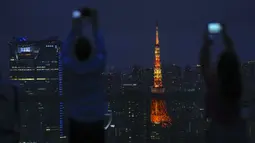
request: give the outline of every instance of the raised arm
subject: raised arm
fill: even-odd
[[[212,40],[209,37],[208,33],[206,32],[205,31],[204,38],[204,42],[200,50],[200,55],[199,60],[201,68],[201,73],[203,76],[206,83],[208,82],[210,74],[211,62],[211,57],[210,48],[212,44]]]
[[[72,22],[72,27],[66,39],[63,44],[63,46],[61,50],[61,54],[62,60],[65,60],[69,58],[73,57],[74,45],[77,37],[82,36],[82,29],[83,31],[82,23],[82,19],[73,19]]]
[[[100,71],[104,70],[105,66],[106,58],[106,52],[105,50],[103,37],[100,30],[99,29],[99,24],[98,22],[96,10],[90,9],[91,11],[91,19],[93,34],[95,42],[95,46],[92,50],[92,53],[89,59],[85,61],[79,61],[74,57],[76,56],[66,56],[69,58],[64,58],[64,61],[63,59],[66,68],[68,68],[78,74],[81,74]],[[83,28],[79,27],[76,29],[77,28],[73,28],[73,34],[71,31],[71,38],[67,37],[71,40],[67,40],[67,47],[74,45],[75,37],[74,35],[80,34],[81,36],[81,33],[79,33],[81,30]],[[71,52],[72,54],[72,51],[68,51]]]
[[[222,26],[222,34],[224,46],[225,47],[224,52],[230,52],[234,54],[236,54],[236,52],[234,48],[234,45],[232,39],[228,36],[227,31],[227,29],[225,25],[223,23]]]
[[[207,30],[204,34],[204,41],[202,46],[200,50],[200,55],[199,60],[201,68],[201,73],[204,78],[205,83],[208,89],[210,87],[210,83],[211,73],[210,75],[211,69],[211,57],[210,48],[212,44],[212,40],[208,38],[210,37],[209,36],[207,32]],[[205,119],[209,121],[209,119],[212,109],[211,110],[212,105],[210,99],[211,101],[211,97],[207,95],[205,98]]]
[[[98,16],[97,12],[98,11],[94,10],[92,12],[92,26],[93,36],[95,40],[96,50],[95,49],[97,55],[98,54],[103,54],[101,55],[106,56],[106,52],[104,44],[104,40],[101,32],[102,32],[99,27]]]

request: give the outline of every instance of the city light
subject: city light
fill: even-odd
[[[46,142],[60,142],[59,139],[65,137],[63,130],[64,130],[64,104],[55,98],[62,95],[62,72],[59,68],[59,50],[54,48],[47,48],[51,40],[47,41],[28,41],[21,37],[21,40],[17,40],[10,45],[11,50],[9,63],[10,67],[10,76],[11,80],[19,82],[20,86],[21,96],[21,117],[28,120],[21,120],[21,130],[27,130],[29,134],[23,135],[22,133],[20,142],[42,142],[39,140],[43,139]],[[50,44],[51,47],[60,46],[62,42],[58,41],[58,42],[54,44]],[[59,135],[52,139],[52,135],[58,133]],[[55,106],[57,102],[60,103],[59,107]],[[49,102],[42,102],[46,100]]]
[[[30,47],[22,47],[18,48],[18,53],[29,52],[33,51],[32,50],[32,48]]]
[[[161,50],[159,36],[159,28],[157,23],[156,28],[156,35],[154,51],[151,51],[154,55],[153,67],[144,67],[140,65],[127,65],[128,69],[124,69],[109,65],[109,70],[100,74],[104,81],[105,92],[107,96],[105,100],[107,102],[108,110],[104,117],[105,140],[109,143],[145,143],[152,142],[165,143],[170,142],[174,143],[179,142],[190,142],[203,143],[205,134],[208,129],[212,119],[207,117],[206,110],[204,103],[206,88],[205,82],[201,73],[201,65],[197,64],[187,65],[184,68],[177,64],[161,62]],[[22,95],[21,102],[21,142],[26,143],[41,143],[39,142],[68,143],[68,138],[66,124],[66,108],[63,99],[65,92],[63,85],[66,82],[64,76],[65,72],[62,66],[60,57],[61,41],[55,43],[49,40],[35,41],[30,42],[20,37],[15,43],[10,44],[11,51],[9,61],[9,65],[10,79],[19,83]],[[241,64],[245,93],[245,98],[252,99],[254,94],[255,68],[255,61],[251,60]],[[249,132],[249,138],[255,138],[254,132],[255,126],[253,122],[248,122]],[[242,110],[243,118],[248,118],[248,110]]]
[[[156,36],[155,51],[154,72],[154,83],[152,87],[151,88],[151,92],[160,96],[161,96],[164,94],[165,88],[163,87],[162,78],[161,66],[160,53],[159,39],[158,28],[158,23],[156,26]],[[171,120],[172,121],[169,116],[166,108],[166,104],[164,100],[160,100],[155,98],[152,98],[151,105],[151,122],[155,124],[162,124],[162,127],[165,127],[171,124]]]

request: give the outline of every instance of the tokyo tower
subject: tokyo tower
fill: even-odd
[[[159,96],[163,96],[165,90],[162,83],[162,77],[161,66],[160,55],[159,36],[158,27],[158,23],[156,23],[156,39],[155,48],[154,55],[155,53],[154,66],[154,83],[151,89],[152,94],[157,96],[158,97],[152,97],[151,104],[151,122],[154,124],[160,124],[163,126],[161,127],[166,127],[171,124],[171,119],[168,115],[166,107],[166,101],[159,97]]]

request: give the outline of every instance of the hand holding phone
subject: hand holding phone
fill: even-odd
[[[90,8],[84,7],[86,8],[82,8],[78,10],[73,11],[72,16],[74,19],[80,18],[91,17],[94,10]]]
[[[209,47],[212,45],[213,45],[213,41],[211,37],[210,36],[209,38],[210,34],[208,30],[207,28],[204,32],[203,37],[203,45]]]
[[[232,38],[228,35],[226,25],[225,24],[221,24],[222,26],[222,35],[225,47],[227,47],[233,50],[233,46],[234,46]]]
[[[78,10],[73,11],[72,16],[74,24],[75,23],[79,22],[78,21],[82,22],[83,19],[87,19],[87,17],[90,22],[91,22],[93,31],[97,32],[99,26],[98,23],[98,16],[97,11],[96,9],[84,7],[85,8],[82,8]]]
[[[82,18],[80,17],[82,16],[80,11],[79,10],[75,10],[74,12],[73,10],[72,17],[74,19]]]
[[[222,25],[219,23],[209,23],[208,26],[208,30],[209,34],[216,34],[221,32],[222,30]]]

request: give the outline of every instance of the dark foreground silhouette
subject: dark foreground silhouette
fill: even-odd
[[[17,143],[19,142],[20,130],[20,126],[19,121],[20,123],[19,101],[19,91],[18,86],[17,86],[12,82],[8,80],[5,80],[1,79],[0,82],[0,142],[3,143]]]
[[[225,48],[220,55],[218,63],[216,69],[212,68],[210,58],[211,58],[210,51],[210,47],[213,43],[213,40],[209,37],[209,33],[205,32],[204,37],[204,43],[201,49],[200,54],[201,73],[203,74],[205,82],[207,88],[207,92],[205,100],[206,106],[206,116],[211,122],[207,133],[206,142],[209,143],[247,143],[248,139],[246,131],[246,122],[241,116],[240,99],[242,95],[242,85],[240,69],[240,64],[239,59],[234,49],[233,43],[231,39],[227,34],[225,25],[222,25],[223,28],[222,31],[223,40]]]
[[[81,12],[81,16],[73,18],[73,22],[71,31],[66,40],[64,44],[63,50],[61,55],[64,69],[64,77],[65,83],[64,87],[67,99],[66,101],[68,113],[70,134],[69,135],[69,143],[104,143],[104,118],[108,108],[103,85],[102,73],[104,72],[106,57],[106,53],[104,47],[103,39],[101,34],[99,30],[98,19],[96,10],[87,8],[84,8],[77,12]],[[90,20],[92,25],[93,34],[95,42],[95,47],[91,46],[94,45],[84,36],[82,34],[83,25],[82,24],[83,20]]]

